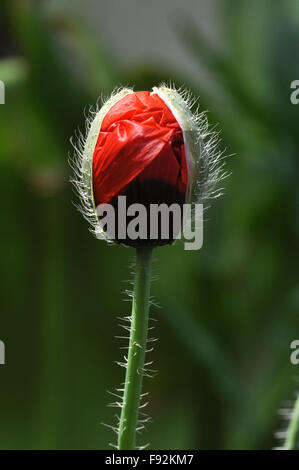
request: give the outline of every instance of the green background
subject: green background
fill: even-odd
[[[195,64],[209,73],[209,80],[185,73],[183,66],[175,68],[142,58],[132,66],[124,66],[111,51],[109,43],[94,36],[90,26],[69,8],[59,15],[47,10],[47,1],[11,0],[0,5],[0,79],[6,83],[6,104],[0,107],[1,269],[1,305],[0,338],[6,345],[6,366],[0,366],[0,448],[5,449],[106,449],[117,437],[100,423],[114,424],[115,409],[106,406],[114,398],[107,395],[124,380],[124,370],[114,363],[121,359],[123,341],[114,337],[122,334],[117,317],[130,314],[130,304],[125,291],[131,289],[133,250],[106,244],[92,237],[85,222],[72,203],[77,199],[69,182],[70,172],[67,159],[72,150],[69,140],[77,128],[84,129],[84,109],[95,102],[100,94],[108,94],[118,85],[133,85],[136,90],[149,89],[163,80],[186,85],[200,100],[201,109],[209,109],[210,123],[218,123],[226,152],[235,155],[227,159],[227,168],[231,175],[225,182],[225,196],[213,202],[206,216],[203,248],[197,252],[184,251],[182,245],[157,249],[152,290],[154,300],[161,308],[153,306],[151,313],[157,320],[154,333],[159,339],[151,356],[159,373],[154,379],[145,379],[145,390],[150,394],[148,410],[154,421],[138,440],[141,445],[150,442],[151,449],[268,449],[279,444],[273,433],[284,426],[277,411],[295,397],[299,367],[290,364],[290,342],[299,337],[298,235],[299,106],[290,103],[290,82],[299,78],[299,1],[254,0],[213,2],[227,45],[226,52],[220,48],[196,25],[191,16],[180,16],[174,26],[181,47]]]

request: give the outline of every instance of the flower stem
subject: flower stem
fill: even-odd
[[[284,445],[284,449],[287,450],[294,450],[299,449],[299,394],[298,394],[292,413],[292,415],[288,429],[287,434],[286,440]]]
[[[122,408],[119,426],[118,439],[118,450],[134,450],[136,447],[136,432],[142,385],[143,372],[147,339],[150,287],[151,273],[152,251],[152,247],[138,247],[136,250],[136,269],[133,298],[130,336],[128,357]]]

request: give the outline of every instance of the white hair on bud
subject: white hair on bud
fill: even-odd
[[[122,98],[128,94],[133,93],[133,90],[129,88],[116,88],[109,98],[105,100],[101,97],[102,105],[100,108],[98,101],[94,109],[90,107],[86,117],[85,130],[84,134],[80,131],[75,134],[75,139],[70,139],[75,151],[74,155],[69,161],[73,174],[71,178],[71,182],[74,186],[79,197],[79,202],[76,206],[83,216],[90,224],[90,230],[97,238],[109,241],[100,223],[97,215],[93,192],[92,170],[93,166],[93,154],[103,119],[112,106]]]

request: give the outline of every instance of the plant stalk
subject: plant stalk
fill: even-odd
[[[143,373],[147,343],[149,304],[151,275],[152,253],[152,247],[138,247],[136,250],[136,268],[132,307],[131,325],[129,347],[122,407],[119,426],[118,439],[118,450],[132,450],[136,449],[136,430],[138,423],[138,417],[142,386]]]
[[[298,394],[292,413],[292,415],[289,426],[287,432],[287,436],[285,441],[284,448],[286,450],[295,450],[299,449],[299,394]]]

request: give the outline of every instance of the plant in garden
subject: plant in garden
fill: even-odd
[[[290,405],[281,409],[280,414],[282,415],[286,422],[284,429],[276,433],[276,436],[282,444],[276,449],[283,450],[299,450],[299,393],[297,393],[295,401]]]
[[[81,200],[79,208],[86,219],[90,222],[93,232],[97,238],[136,248],[136,264],[131,317],[127,317],[130,326],[125,327],[130,331],[128,355],[122,364],[126,367],[124,387],[118,403],[121,409],[118,425],[114,428],[118,436],[117,449],[136,449],[136,430],[142,427],[147,418],[140,414],[143,375],[147,373],[145,361],[147,342],[152,253],[154,247],[173,243],[179,233],[170,227],[170,218],[164,219],[162,213],[155,228],[151,219],[147,216],[145,232],[140,231],[141,220],[133,218],[141,204],[148,212],[153,205],[171,207],[175,205],[183,207],[185,203],[201,204],[207,200],[220,194],[216,187],[217,182],[224,177],[222,154],[218,150],[218,134],[210,129],[205,113],[190,112],[195,103],[187,92],[180,92],[171,87],[163,85],[150,91],[135,91],[126,88],[116,91],[100,108],[90,112],[85,136],[80,135],[79,142],[75,147],[77,155],[74,161],[74,182]],[[125,196],[126,206],[132,209],[124,219],[123,208],[118,201]],[[112,227],[108,214],[112,207],[116,222]],[[129,226],[134,227],[134,236],[129,235]],[[180,218],[179,232],[186,219]],[[166,237],[164,233],[165,224],[169,224]],[[157,236],[150,236],[154,230]]]
[[[287,450],[299,450],[299,393],[298,395],[293,408],[289,413],[289,425],[287,430],[286,441],[285,439],[284,449]]]

